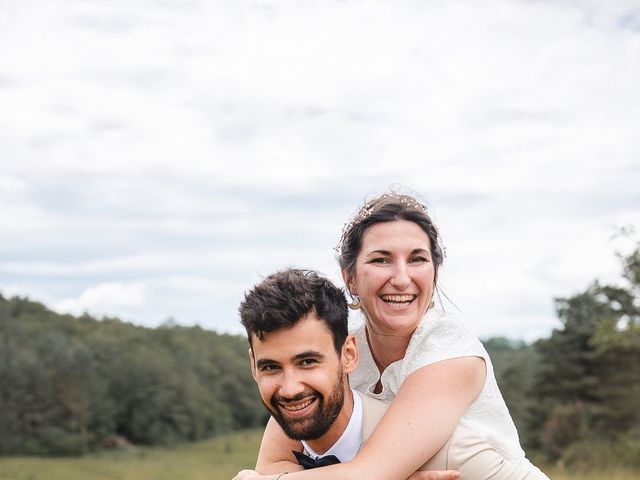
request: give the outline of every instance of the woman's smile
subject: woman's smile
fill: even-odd
[[[394,308],[405,307],[411,304],[411,303],[418,295],[396,295],[388,294],[386,295],[381,295],[381,299],[386,303],[394,307]]]
[[[402,220],[374,224],[363,235],[362,247],[357,259],[355,273],[348,285],[350,290],[360,298],[361,306],[373,329],[377,332],[398,335],[410,335],[417,327],[426,312],[433,293],[435,276],[435,269],[431,256],[431,245],[428,237],[417,223]]]

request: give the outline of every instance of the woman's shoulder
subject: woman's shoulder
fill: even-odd
[[[416,330],[412,338],[412,342],[421,343],[426,343],[435,346],[462,341],[473,343],[480,343],[477,337],[473,334],[466,321],[459,312],[451,308],[435,307],[428,311],[421,323]]]
[[[488,359],[487,353],[479,339],[473,334],[460,314],[452,309],[446,309],[439,307],[430,310],[414,333],[407,349],[403,370],[406,375],[425,365],[444,360],[468,356],[476,356]]]

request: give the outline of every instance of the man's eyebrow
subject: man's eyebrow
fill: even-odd
[[[268,359],[260,359],[256,361],[256,367],[259,368],[269,365],[277,364],[279,363],[274,360],[273,360],[266,358]]]
[[[308,350],[297,354],[292,358],[293,361],[300,360],[308,358],[315,358],[319,360],[323,360],[327,357],[320,352],[312,350]],[[279,365],[279,362],[268,358],[263,359],[256,360],[256,367],[261,368],[268,365]]]
[[[326,358],[326,357],[327,356],[322,353],[317,351],[310,350],[308,351],[302,352],[298,354],[293,357],[294,360],[300,360],[306,358],[317,358],[322,360]]]

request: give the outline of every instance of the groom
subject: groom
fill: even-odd
[[[264,404],[289,438],[301,441],[304,452],[291,452],[305,469],[351,460],[369,436],[387,408],[387,404],[354,391],[349,387],[348,374],[357,367],[358,353],[354,336],[348,335],[347,324],[348,310],[343,292],[314,271],[289,269],[269,276],[247,294],[239,309],[242,323],[247,332],[250,348],[251,369]],[[516,466],[507,462],[487,443],[466,427],[459,425],[450,439],[420,470],[459,470],[462,479],[480,480],[484,479],[501,480],[526,478]],[[454,478],[444,472],[434,473],[433,478]]]

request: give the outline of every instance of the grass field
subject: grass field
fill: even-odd
[[[240,469],[253,467],[261,435],[259,431],[246,431],[232,434],[209,441],[191,444],[173,448],[134,448],[85,456],[80,458],[62,458],[0,457],[0,480],[231,480]]]
[[[257,431],[246,431],[232,434],[209,441],[172,448],[131,448],[119,451],[101,453],[78,458],[50,458],[12,457],[0,458],[0,480],[231,480],[238,470],[253,467],[261,433]],[[585,474],[570,473],[557,470],[546,470],[552,480],[636,480],[640,478],[640,472],[620,471],[592,472]]]

